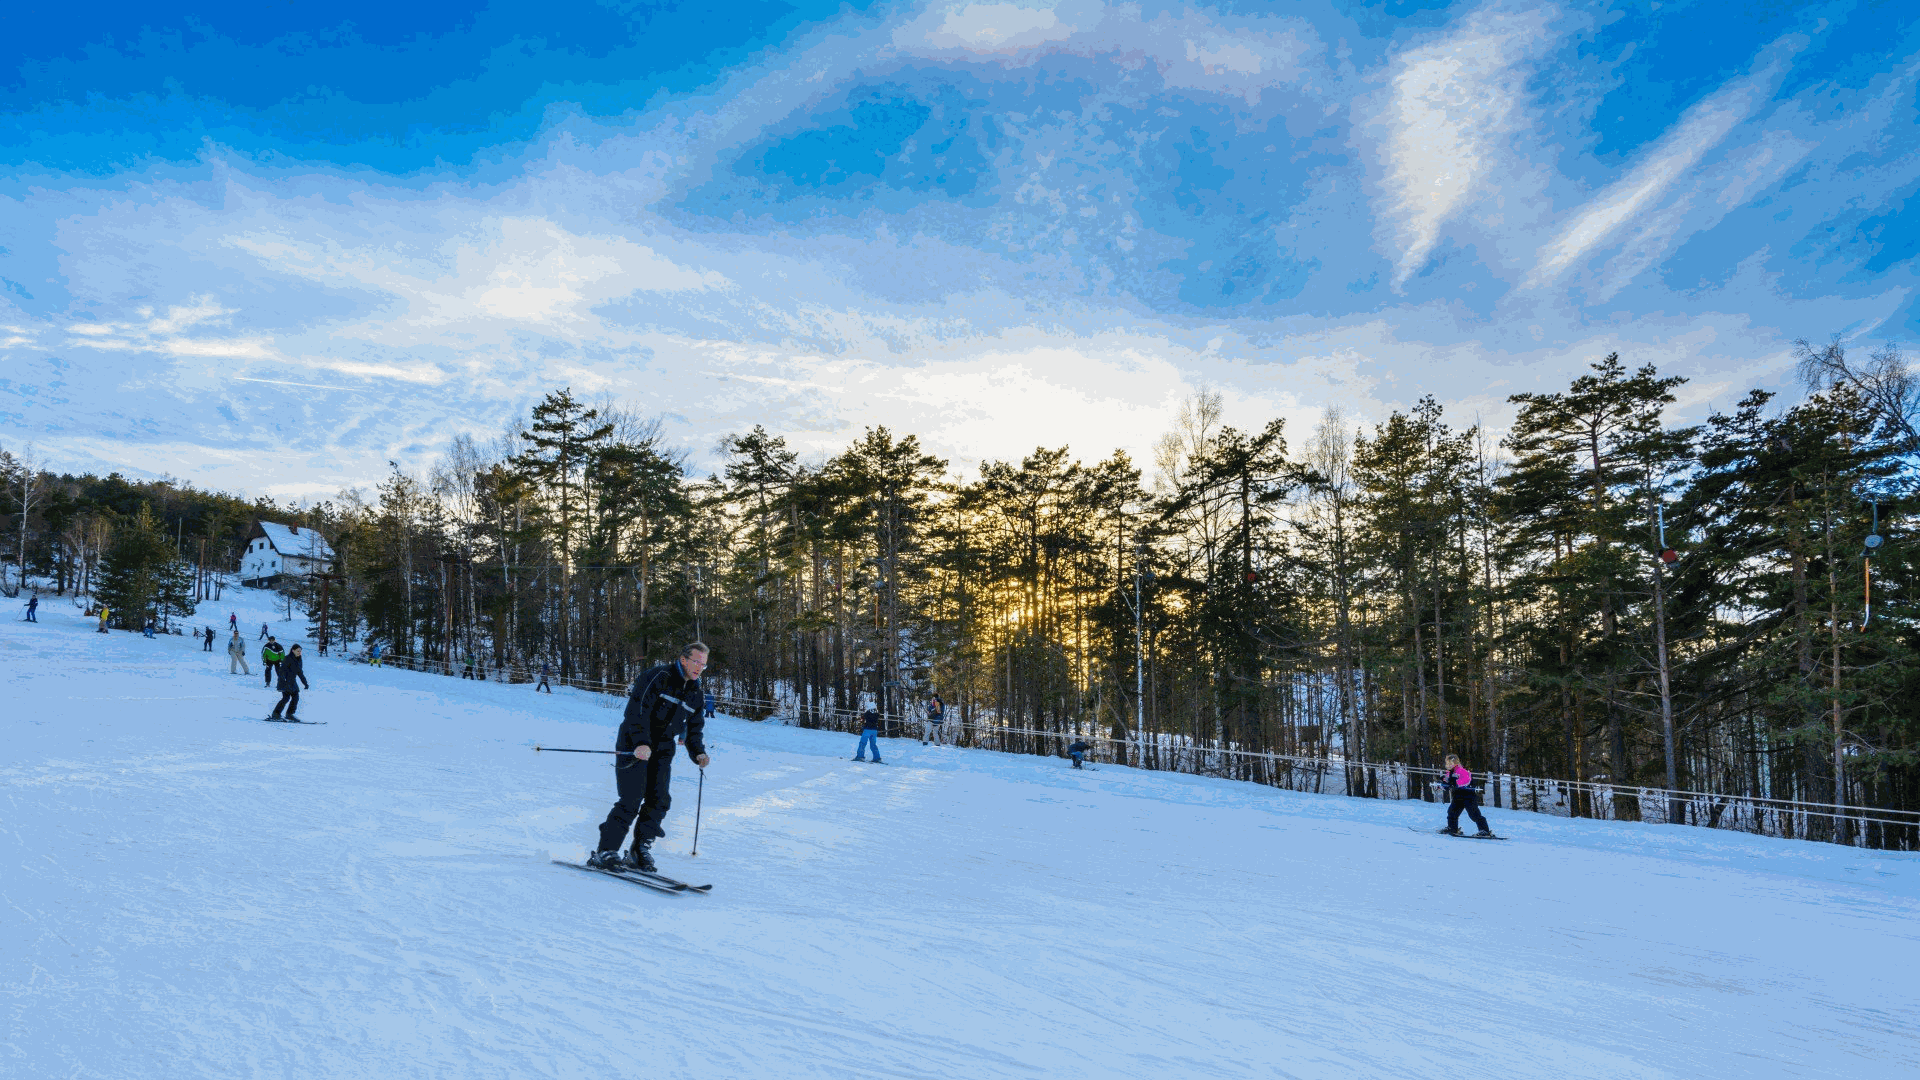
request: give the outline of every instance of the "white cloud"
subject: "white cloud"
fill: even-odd
[[[1396,290],[1421,269],[1436,248],[1444,225],[1498,185],[1515,160],[1506,150],[1508,139],[1528,125],[1523,94],[1530,69],[1527,62],[1551,43],[1548,26],[1557,13],[1551,7],[1519,12],[1486,11],[1468,18],[1457,31],[1401,54],[1393,64],[1387,101],[1375,120],[1386,129],[1384,182],[1392,224]]]
[[[1752,74],[1731,82],[1688,110],[1631,171],[1598,193],[1554,239],[1540,249],[1538,263],[1525,282],[1534,287],[1553,282],[1594,249],[1654,207],[1741,123],[1750,117],[1788,67],[1786,58],[1779,57],[1764,61]],[[1646,221],[1633,248],[1642,250],[1678,229],[1686,208],[1679,207]],[[1640,266],[1651,260],[1650,255],[1640,260]]]

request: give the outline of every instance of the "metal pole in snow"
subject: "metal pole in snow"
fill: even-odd
[[[696,824],[691,853],[692,857],[698,855],[698,841],[704,786],[704,766],[700,770],[696,802]]]

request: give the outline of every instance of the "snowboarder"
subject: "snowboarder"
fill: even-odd
[[[551,695],[553,691],[549,681],[551,670],[549,662],[543,661],[540,667],[539,680],[536,691],[544,690]]]
[[[264,686],[273,686],[277,666],[284,661],[286,655],[276,637],[269,636],[261,651],[261,660],[263,664]]]
[[[925,717],[922,723],[923,729],[923,745],[942,742],[944,715],[944,703],[936,693],[930,696],[925,707]]]
[[[874,763],[882,763],[881,756],[877,741],[877,735],[880,725],[880,715],[877,710],[870,706],[862,714],[862,732],[854,761],[865,761],[866,752],[871,745]]]
[[[710,650],[697,640],[685,646],[677,660],[646,670],[635,680],[616,739],[615,775],[618,799],[600,828],[598,845],[588,864],[598,869],[657,871],[649,849],[654,839],[664,836],[663,822],[671,804],[669,784],[676,737],[684,736],[686,752],[703,771],[710,761],[704,743],[705,718],[698,704],[702,690],[700,679]],[[623,859],[620,850],[631,828],[633,832],[633,846]]]
[[[37,592],[31,596],[25,607],[25,621],[32,622],[37,622],[37,610],[39,603]]]
[[[1478,827],[1477,837],[1486,838],[1494,835],[1480,809],[1477,794],[1471,787],[1472,773],[1465,769],[1457,755],[1448,754],[1446,760],[1445,782],[1450,792],[1450,799],[1445,832],[1451,835],[1463,835],[1458,823],[1463,810]]]
[[[1084,758],[1094,747],[1083,739],[1077,739],[1066,748],[1072,761],[1072,767],[1076,769],[1082,769]]]
[[[230,673],[237,673],[250,676],[250,671],[247,660],[247,646],[236,627],[232,632],[227,648],[230,659]]]
[[[310,688],[310,683],[305,679],[300,646],[295,644],[283,659],[278,662],[278,688],[281,692],[281,699],[275,706],[270,718],[277,720],[282,718],[282,709],[285,709],[285,720],[295,720],[301,687]]]

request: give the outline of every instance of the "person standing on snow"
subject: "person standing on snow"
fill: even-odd
[[[230,630],[237,634],[237,613],[233,612],[230,612]]]
[[[248,648],[243,638],[236,629],[232,631],[227,648],[230,659],[230,674],[237,673],[251,676],[246,656]]]
[[[300,691],[303,686],[310,689],[310,683],[305,679],[300,646],[296,644],[278,664],[278,687],[281,692],[281,698],[274,708],[270,719],[281,719],[283,706],[286,720],[295,720]]]
[[[536,691],[544,690],[551,695],[553,691],[549,681],[551,670],[549,662],[543,661],[540,667],[539,680]]]
[[[30,597],[26,605],[25,621],[37,623],[37,610],[39,603],[37,592]]]
[[[142,630],[143,635],[149,639],[153,639],[155,635],[156,627],[154,618],[149,617],[143,625]]]
[[[267,623],[263,622],[260,632],[259,639],[266,639],[271,637],[269,632]]]
[[[653,873],[657,868],[649,849],[654,839],[664,836],[663,822],[671,804],[669,784],[676,737],[683,736],[688,755],[702,770],[710,763],[704,742],[705,719],[699,704],[702,692],[700,678],[709,656],[706,644],[695,641],[684,647],[678,660],[648,669],[634,682],[616,739],[615,775],[618,799],[600,828],[598,846],[587,862],[597,868],[617,871],[631,868]],[[631,827],[634,844],[623,860],[620,849]]]
[[[1083,769],[1083,760],[1085,755],[1092,750],[1092,746],[1083,739],[1077,739],[1066,748],[1072,761],[1072,767],[1076,769]]]
[[[861,715],[862,731],[854,761],[865,761],[867,750],[871,745],[874,763],[883,763],[877,741],[877,735],[880,725],[880,715],[876,709],[870,706]]]
[[[215,634],[211,626],[204,627],[203,640],[203,651],[213,652],[213,645],[215,638]]]
[[[1490,837],[1494,835],[1480,809],[1477,795],[1471,787],[1472,773],[1465,769],[1457,755],[1448,754],[1446,760],[1445,782],[1450,792],[1449,807],[1445,832],[1452,835],[1463,835],[1458,823],[1463,810],[1478,827],[1477,837]]]
[[[923,722],[923,745],[941,742],[944,718],[944,703],[937,694],[929,697],[925,707],[925,716]]]
[[[275,637],[269,636],[261,651],[261,660],[263,664],[264,686],[273,687],[277,666],[285,660],[285,653]]]
[[[99,624],[96,632],[104,634],[109,632],[108,627],[108,623],[110,612],[109,608],[102,606],[98,612]]]

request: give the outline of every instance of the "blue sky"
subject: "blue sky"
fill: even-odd
[[[390,459],[420,465],[457,433],[492,434],[556,384],[656,413],[702,463],[719,436],[761,422],[824,454],[875,422],[917,432],[960,467],[1065,442],[1089,458],[1123,447],[1143,458],[1184,397],[1203,384],[1221,390],[1234,423],[1287,415],[1298,436],[1328,404],[1374,420],[1431,392],[1460,419],[1503,423],[1508,393],[1555,387],[1606,351],[1688,376],[1686,411],[1730,404],[1748,385],[1784,386],[1794,337],[1910,342],[1920,330],[1914,278],[1920,216],[1901,213],[1920,184],[1920,31],[1898,3],[1663,2],[1536,4],[1276,0],[1205,5],[1015,0],[903,4],[93,5],[0,14],[0,445],[31,444],[61,466],[171,472],[221,486],[308,496],[377,477]]]

